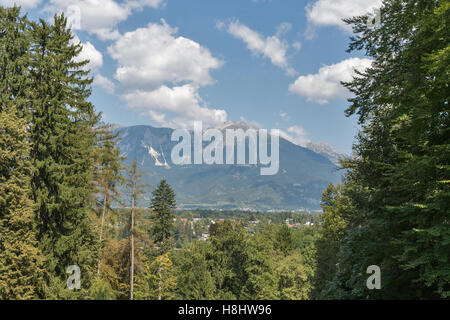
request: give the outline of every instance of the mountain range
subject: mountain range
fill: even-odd
[[[260,176],[261,165],[215,165],[199,164],[177,165],[172,162],[171,157],[172,148],[179,142],[171,141],[171,136],[174,129],[168,128],[158,128],[142,125],[138,126],[116,128],[119,133],[119,145],[126,164],[129,164],[136,158],[141,169],[145,172],[142,182],[156,186],[162,178],[165,178],[175,191],[178,208],[191,209],[199,208],[206,209],[252,210],[276,211],[285,210],[316,210],[320,209],[321,194],[328,184],[340,182],[342,173],[336,163],[338,158],[342,155],[325,144],[314,145],[310,144],[306,149],[280,137],[279,144],[279,170],[277,174],[272,176]],[[242,122],[228,122],[216,128],[224,133],[226,129],[241,129],[246,130],[252,128],[249,124]]]

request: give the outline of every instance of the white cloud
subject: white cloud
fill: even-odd
[[[346,88],[341,85],[341,81],[350,82],[355,74],[354,69],[362,72],[371,66],[372,60],[368,59],[351,58],[332,65],[321,67],[317,73],[299,77],[289,88],[290,92],[306,97],[308,101],[313,101],[323,105],[333,99],[346,99],[352,96],[351,94]]]
[[[287,129],[287,132],[280,130],[280,136],[285,139],[297,145],[304,147],[306,147],[311,141],[308,137],[308,133],[302,128],[298,126],[292,126]]]
[[[373,9],[381,7],[382,0],[319,0],[306,6],[306,14],[308,22],[312,25],[317,26],[337,26],[346,31],[351,31],[351,27],[344,23],[341,19],[349,18],[366,14],[371,13]],[[314,31],[310,28],[308,28],[308,32],[311,36]]]
[[[163,19],[160,24],[150,23],[144,28],[140,28],[132,32],[124,33],[115,43],[108,47],[108,51],[112,58],[116,60],[118,64],[114,77],[122,84],[124,91],[122,96],[128,107],[135,109],[149,116],[161,125],[188,127],[195,120],[202,120],[207,125],[213,126],[226,121],[227,115],[224,110],[210,109],[200,96],[199,89],[203,86],[213,84],[214,80],[210,74],[211,70],[218,69],[223,65],[223,61],[213,57],[209,50],[194,41],[176,34],[178,30],[169,26]]]
[[[286,32],[291,28],[291,24],[285,23],[281,24],[277,29],[276,35],[266,37],[235,20],[228,24],[227,32],[236,38],[241,40],[246,43],[247,47],[253,54],[262,56],[269,59],[272,64],[285,70],[288,75],[295,75],[296,71],[289,64],[287,56],[287,51],[289,48],[289,44],[283,40],[279,36]],[[219,21],[216,26],[221,30],[225,28],[226,26],[224,22]]]
[[[107,93],[112,94],[113,94],[115,90],[115,86],[114,83],[107,78],[101,75],[102,74],[98,74],[94,76],[94,85],[96,85],[104,89]]]
[[[180,36],[175,38],[178,29],[170,27],[163,19],[162,24],[148,24],[146,28],[141,28],[125,34],[108,48],[108,52],[119,63],[119,67],[116,71],[115,78],[125,85],[130,87],[153,88],[167,82],[178,83],[189,81],[198,85],[205,85],[213,83],[209,70],[220,68],[223,62],[213,57],[208,49],[189,39]]]
[[[135,90],[124,94],[123,98],[126,102],[128,107],[136,109],[147,114],[161,125],[172,127],[191,127],[194,121],[202,121],[205,127],[213,127],[226,121],[227,119],[227,113],[223,110],[210,109],[206,107],[198,92],[198,88],[190,84],[171,88],[164,85],[153,91]],[[168,112],[174,116],[174,117],[168,121],[166,116]]]
[[[103,56],[101,52],[97,50],[91,42],[87,41],[86,43],[81,43],[83,47],[83,48],[79,55],[74,59],[78,62],[84,61],[85,60],[89,60],[89,62],[85,67],[85,69],[89,69],[94,73],[98,71],[103,65]],[[73,40],[74,43],[79,43],[80,41],[79,39],[76,35]]]
[[[15,5],[20,6],[24,9],[31,9],[37,7],[41,2],[41,0],[0,0],[0,5],[2,5],[6,7],[11,7]]]
[[[164,4],[163,0],[130,0],[126,1],[126,3],[128,6],[134,9],[138,9],[140,10],[147,6],[156,9],[160,7]]]
[[[102,88],[109,94],[114,94],[115,86],[113,82],[99,73],[100,68],[103,66],[103,56],[101,52],[96,49],[94,45],[90,42],[82,43],[76,34],[74,34],[73,43],[77,44],[81,42],[83,48],[79,55],[74,60],[78,62],[89,60],[89,63],[83,68],[86,70],[90,70],[94,78],[93,84]]]
[[[50,13],[61,12],[65,12],[69,15],[79,15],[79,17],[74,17],[75,20],[79,20],[79,29],[86,31],[92,34],[96,34],[101,40],[112,40],[117,39],[120,35],[117,29],[119,23],[126,20],[131,15],[133,10],[141,10],[146,6],[157,8],[163,4],[163,0],[140,0],[120,2],[113,0],[49,0],[48,4],[43,10]]]

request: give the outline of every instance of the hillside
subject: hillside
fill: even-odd
[[[278,174],[271,176],[261,176],[259,165],[174,165],[170,158],[171,150],[177,143],[171,141],[172,128],[156,128],[149,126],[134,126],[130,127],[119,128],[121,153],[126,159],[127,165],[136,158],[142,169],[146,171],[144,179],[145,183],[156,185],[164,176],[173,187],[176,193],[179,208],[251,209],[256,210],[295,210],[308,209],[315,210],[319,209],[321,193],[330,182],[336,183],[340,181],[340,174],[336,165],[324,156],[280,138],[280,168]],[[229,123],[217,129],[221,130],[241,128],[245,130],[250,127],[244,123]]]

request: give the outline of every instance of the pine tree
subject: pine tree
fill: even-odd
[[[26,17],[20,17],[20,10],[16,7],[8,9],[0,7],[0,28],[2,32],[0,39],[0,101],[0,253],[0,300],[7,299],[34,299],[38,297],[43,275],[43,258],[37,244],[33,220],[34,203],[31,199],[31,192],[30,177],[32,170],[30,159],[30,142],[27,122],[24,117],[24,111],[26,107],[26,97],[29,86],[27,79],[28,55],[30,42],[26,30],[28,23]]]
[[[30,135],[32,146],[31,154],[34,168],[32,180],[33,199],[37,205],[35,216],[37,226],[40,248],[46,257],[46,284],[45,297],[50,298],[66,297],[68,290],[65,290],[66,268],[71,265],[77,265],[81,268],[82,284],[82,292],[76,293],[77,296],[85,295],[95,272],[97,245],[91,210],[92,180],[94,133],[93,128],[98,118],[91,103],[87,100],[91,92],[89,87],[92,81],[84,67],[89,61],[75,62],[82,49],[81,45],[72,43],[73,35],[67,27],[67,19],[63,16],[55,15],[53,25],[41,20],[31,24],[30,32],[32,44],[31,53],[30,80],[33,89],[30,93],[31,108],[29,117],[31,122]]]
[[[159,185],[152,193],[153,196],[150,207],[152,211],[151,219],[152,223],[151,232],[151,236],[155,243],[159,248],[161,253],[165,253],[173,248],[173,216],[172,212],[176,207],[175,193],[165,179],[162,179]]]

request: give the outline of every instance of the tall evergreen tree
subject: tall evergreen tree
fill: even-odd
[[[332,285],[335,292],[340,290],[344,297],[375,298],[448,298],[450,294],[450,230],[449,226],[450,198],[450,165],[448,156],[450,149],[448,93],[449,55],[449,25],[450,5],[448,0],[428,1],[384,0],[381,12],[381,25],[375,28],[367,24],[368,16],[355,17],[346,21],[352,24],[356,35],[352,38],[349,51],[364,50],[373,60],[372,67],[344,85],[354,93],[347,115],[358,114],[362,129],[355,147],[356,158],[343,164],[348,170],[346,188],[356,209],[348,218],[348,227],[338,255],[341,263]],[[365,271],[369,265],[380,265],[382,273],[382,290],[366,290],[365,285]]]
[[[38,229],[38,240],[42,251],[46,257],[46,297],[51,298],[63,297],[66,293],[65,286],[66,268],[71,265],[77,265],[81,268],[82,284],[82,294],[89,288],[92,278],[95,273],[97,240],[94,230],[91,210],[92,180],[94,133],[93,127],[98,120],[92,105],[88,100],[91,91],[89,87],[92,82],[85,67],[88,61],[75,62],[82,49],[81,44],[73,44],[73,35],[67,25],[67,19],[63,16],[55,15],[53,25],[42,20],[32,23],[30,32],[32,41],[30,79],[33,89],[30,93],[30,100],[32,105],[30,119],[31,123],[30,134],[32,145],[31,155],[34,168],[32,179],[33,200],[37,203],[35,218]]]
[[[157,246],[159,246],[161,253],[165,253],[173,248],[173,219],[174,217],[172,213],[176,206],[175,193],[165,179],[162,179],[159,185],[152,193],[153,196],[150,207],[152,211],[151,219],[152,223],[151,230],[151,236]]]
[[[164,281],[164,254],[170,251],[174,245],[173,232],[174,226],[173,219],[174,217],[172,212],[176,207],[175,193],[165,179],[162,179],[159,185],[152,193],[153,196],[150,207],[152,209],[151,220],[152,224],[151,229],[151,236],[154,242],[159,248],[160,255],[159,258],[159,264],[158,275],[159,279],[158,286],[158,300],[161,300]]]

